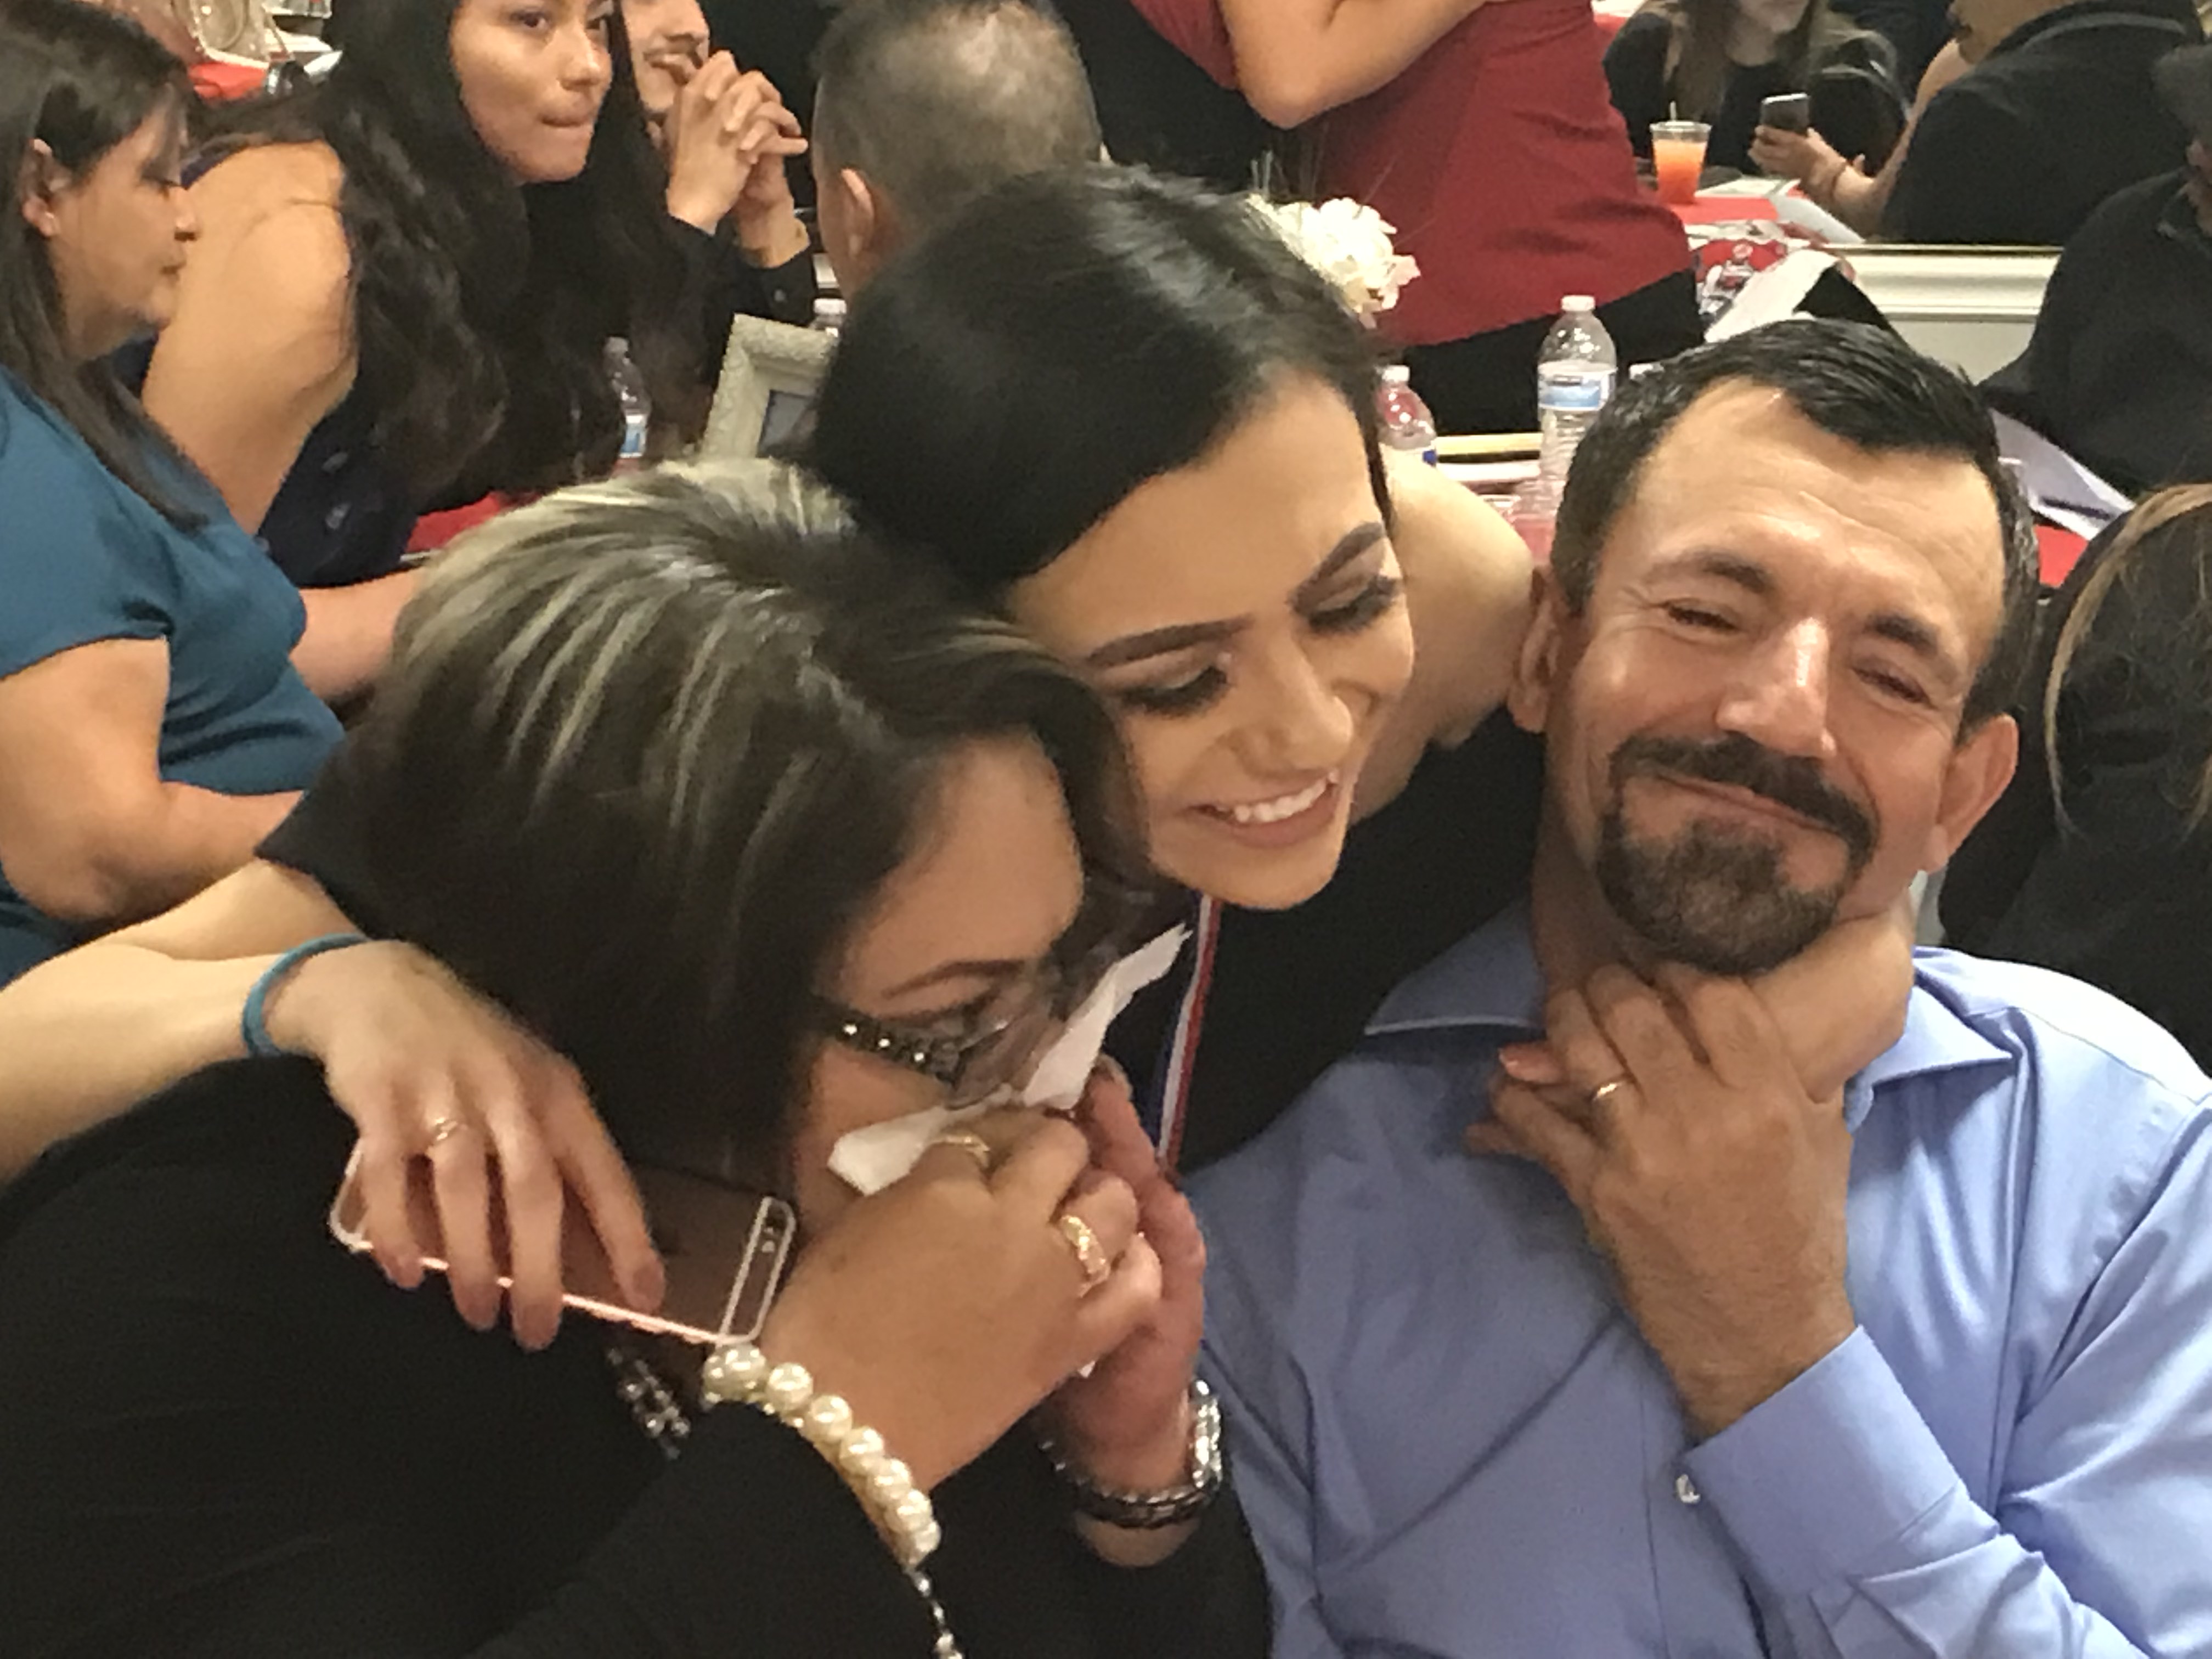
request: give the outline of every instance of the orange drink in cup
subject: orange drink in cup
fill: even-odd
[[[1651,127],[1653,158],[1660,200],[1670,204],[1686,205],[1695,201],[1711,130],[1703,121],[1655,121]]]

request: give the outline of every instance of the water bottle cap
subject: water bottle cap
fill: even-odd
[[[1563,313],[1586,313],[1595,311],[1595,302],[1593,296],[1580,295],[1568,295],[1562,299],[1561,307]]]
[[[1410,385],[1410,369],[1404,365],[1389,365],[1382,369],[1381,377],[1383,384],[1392,386]]]

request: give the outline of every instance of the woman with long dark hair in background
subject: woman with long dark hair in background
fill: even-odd
[[[492,493],[538,490],[605,471],[616,459],[625,427],[605,362],[609,337],[626,337],[659,415],[681,428],[703,415],[702,345],[687,307],[688,264],[665,211],[665,173],[651,144],[616,0],[380,0],[348,11],[345,53],[326,83],[229,118],[190,193],[202,226],[201,248],[147,372],[144,403],[301,588],[333,657],[331,678],[360,688],[373,680],[412,579],[400,566],[416,516]]]
[[[1810,97],[1810,128],[1844,156],[1863,157],[1868,172],[1881,170],[1903,130],[1906,109],[1891,45],[1880,36],[1850,25],[1823,0],[1652,0],[1624,24],[1606,52],[1605,68],[1613,104],[1626,121],[1631,142],[1641,156],[1651,155],[1651,124],[1674,118],[1709,123],[1706,164],[1746,170],[1753,167],[1751,148],[1765,98],[1803,93]]]
[[[132,21],[73,0],[11,0],[0,9],[0,168],[10,198],[0,224],[0,983],[86,937],[173,905],[239,866],[284,813],[338,734],[336,721],[290,665],[304,623],[300,601],[191,465],[166,442],[106,366],[107,353],[170,315],[198,225],[176,177],[192,94],[181,64]]]

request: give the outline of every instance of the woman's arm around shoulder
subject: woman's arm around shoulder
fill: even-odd
[[[116,1114],[197,1069],[243,1054],[240,1014],[250,988],[281,952],[316,936],[349,930],[352,925],[311,878],[278,865],[256,860],[176,908],[40,964],[0,990],[0,1182],[19,1171],[49,1145]]]
[[[185,270],[176,313],[158,341],[143,396],[147,410],[212,481],[242,525],[257,530],[311,430],[343,398],[356,368],[350,301],[351,255],[338,207],[344,177],[334,154],[320,144],[284,144],[245,149],[211,169],[191,187],[202,230]]]

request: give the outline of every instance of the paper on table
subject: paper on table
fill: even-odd
[[[1113,965],[1038,1062],[1026,1087],[1016,1097],[1012,1093],[957,1110],[937,1107],[850,1133],[838,1140],[830,1157],[830,1171],[864,1195],[876,1193],[908,1174],[933,1142],[964,1121],[1005,1105],[1016,1103],[1062,1113],[1072,1110],[1081,1097],[1112,1023],[1138,993],[1163,976],[1172,966],[1190,930],[1178,926]]]
[[[2051,441],[2014,418],[2000,413],[1992,416],[2002,457],[2017,465],[2020,481],[2036,514],[2093,541],[2110,523],[2130,511],[2133,501]]]

